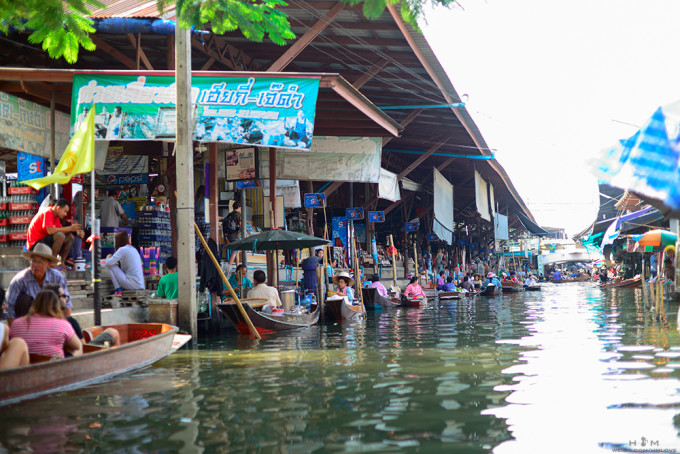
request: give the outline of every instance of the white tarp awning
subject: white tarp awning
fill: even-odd
[[[476,170],[475,172],[475,182],[476,204],[477,210],[481,217],[486,221],[490,221],[491,219],[488,207],[489,206],[488,199],[488,191],[486,182]]]
[[[439,239],[446,241],[448,245],[452,245],[454,225],[454,189],[452,184],[435,168],[433,170],[434,174],[433,199],[434,197],[433,210],[434,214],[433,221],[433,231]]]
[[[495,239],[500,240],[509,240],[508,216],[503,215],[496,212],[494,219],[494,235]]]
[[[380,170],[380,177],[378,185],[378,197],[384,199],[394,202],[401,200],[397,174],[382,168]]]

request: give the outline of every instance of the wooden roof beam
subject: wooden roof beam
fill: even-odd
[[[370,80],[390,63],[390,61],[386,59],[383,59],[377,63],[370,68],[363,74],[352,83],[355,87],[355,88],[360,89],[364,84]]]
[[[437,150],[449,140],[445,139],[430,147],[425,153],[420,156],[397,176],[398,180],[400,180],[409,174]]]
[[[94,44],[101,50],[107,53],[118,60],[121,63],[129,69],[133,70],[137,70],[137,64],[130,58],[103,40],[99,38],[92,34],[90,36]]]
[[[308,31],[291,45],[284,54],[279,57],[267,70],[269,72],[278,72],[283,70],[336,18],[345,7],[345,3],[339,2],[325,14],[325,16],[312,25]]]
[[[154,69],[149,60],[141,45],[141,33],[138,33],[136,37],[131,33],[126,34],[131,44],[136,51],[137,55],[136,69],[140,69],[140,59],[144,64],[147,70],[154,70]]]

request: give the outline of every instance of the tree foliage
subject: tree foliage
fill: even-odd
[[[76,63],[80,49],[95,50],[90,34],[95,32],[92,20],[88,17],[93,9],[105,7],[97,0],[0,0],[0,32],[7,34],[13,30],[30,31],[29,42],[42,45],[52,58],[63,58],[70,63]],[[201,28],[209,24],[213,32],[217,34],[240,30],[247,39],[260,42],[266,38],[281,46],[295,38],[286,14],[278,8],[288,5],[284,0],[178,0],[177,7],[180,24],[186,28],[194,27]],[[385,11],[388,2],[398,7],[404,20],[417,27],[417,21],[426,5],[439,5],[448,7],[455,4],[456,0],[341,0],[352,6],[362,4],[363,14],[370,19],[378,18]],[[174,4],[175,0],[158,0],[159,12],[165,11]]]

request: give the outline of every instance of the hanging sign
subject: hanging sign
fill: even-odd
[[[304,196],[304,206],[307,208],[323,208],[325,205],[325,193],[305,193]]]
[[[419,223],[415,222],[409,222],[405,223],[405,231],[408,232],[417,232],[419,227]]]
[[[45,164],[45,159],[41,157],[27,153],[21,152],[17,152],[17,168],[18,170],[17,181],[20,181],[38,178],[44,176]]]
[[[369,211],[368,214],[368,222],[382,223],[386,220],[385,219],[384,211]]]
[[[432,242],[437,241],[438,241],[438,238],[436,234],[434,233],[428,233],[427,236],[428,241]]]
[[[320,77],[232,76],[225,74],[207,76],[193,75],[190,88],[194,122],[193,140],[204,142],[216,142],[309,150],[312,142],[316,105],[320,82]],[[131,75],[114,73],[80,73],[74,75],[71,123],[75,130],[94,103],[95,109],[95,140],[174,140],[176,133],[176,91],[174,75],[148,75],[141,73]]]
[[[346,218],[349,220],[359,220],[364,219],[364,213],[363,208],[359,207],[354,207],[356,208],[347,208],[346,211]]]
[[[258,156],[255,148],[246,148],[242,149],[229,150],[225,152],[226,167],[226,174],[225,176],[227,181],[246,180],[256,179],[258,176],[259,167],[258,162]]]
[[[236,184],[237,189],[243,189],[256,188],[261,186],[261,184],[260,180],[240,180],[242,181],[237,181]]]

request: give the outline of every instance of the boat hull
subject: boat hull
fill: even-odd
[[[488,285],[485,289],[481,291],[478,295],[483,296],[495,296],[502,295],[502,288],[498,287],[497,289],[495,285]]]
[[[360,306],[348,305],[345,299],[340,299],[336,300],[325,300],[325,312],[328,319],[340,322],[345,321],[352,321],[361,319],[364,315]]]
[[[319,311],[318,307],[311,312],[303,314],[285,312],[280,315],[268,314],[256,310],[249,304],[245,301],[241,301],[245,310],[253,325],[258,333],[263,334],[273,333],[277,332],[309,327],[317,323],[319,318]],[[250,330],[241,313],[236,303],[222,303],[217,305],[219,309],[230,321],[235,327],[240,334],[251,334]]]
[[[401,305],[407,307],[412,307],[419,308],[425,306],[427,302],[427,298],[422,297],[420,298],[410,298],[402,297],[401,301]]]
[[[440,300],[446,300],[451,299],[453,300],[462,299],[466,294],[462,292],[448,291],[438,291],[437,295]]]
[[[364,305],[367,311],[372,311],[378,309],[390,309],[398,307],[401,305],[399,299],[389,299],[384,297],[378,293],[377,289],[373,288],[362,288],[362,292]]]
[[[114,325],[103,327],[99,330],[111,327],[119,330],[122,345],[112,348],[89,352],[79,356],[52,361],[42,362],[23,367],[0,371],[0,406],[58,391],[64,391],[78,388],[147,366],[161,359],[174,351],[173,342],[178,328],[165,324],[149,324]]]
[[[640,277],[635,279],[627,279],[622,281],[612,282],[604,284],[599,284],[600,288],[606,289],[611,288],[637,288],[641,287],[641,281]]]

